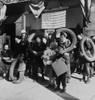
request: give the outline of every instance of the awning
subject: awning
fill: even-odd
[[[11,16],[7,17],[7,19],[2,23],[5,24],[10,24],[16,22],[16,20],[22,15],[14,15],[16,16]]]
[[[25,2],[20,2],[22,3],[9,4],[7,5],[7,9],[6,14],[7,18],[6,19],[3,23],[4,24],[14,23],[25,11],[25,5],[27,5],[27,3]]]

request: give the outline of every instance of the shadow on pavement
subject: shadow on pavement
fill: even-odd
[[[84,78],[80,78],[78,77],[72,76],[72,78],[77,79],[80,81],[84,80],[82,79]]]
[[[41,81],[41,77],[39,77],[38,83],[46,88],[57,95],[66,100],[79,100],[79,99],[71,95],[66,92],[61,93],[60,91],[54,91],[54,89],[50,88],[47,87],[49,83],[49,81],[45,79],[44,81]]]

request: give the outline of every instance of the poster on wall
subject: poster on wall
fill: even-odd
[[[42,29],[52,29],[53,28],[54,29],[64,27],[66,27],[66,11],[57,11],[57,12],[43,13],[41,17],[42,19]]]

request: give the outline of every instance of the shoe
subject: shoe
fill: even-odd
[[[88,79],[84,82],[87,84],[90,83],[90,79]]]
[[[16,81],[18,79],[15,77],[11,79],[10,76],[8,80],[11,81],[11,80]]]
[[[4,73],[3,76],[3,78],[6,78],[6,73]]]
[[[43,76],[41,80],[43,83],[45,80]]]
[[[67,79],[67,83],[70,83],[70,79]]]
[[[54,88],[54,91],[59,91],[60,89],[61,88],[58,87]]]
[[[83,80],[85,83],[85,76],[83,76]]]
[[[4,79],[2,78],[4,77],[0,77],[0,80]]]
[[[23,82],[19,80],[14,80],[13,83],[17,84]]]
[[[55,88],[55,85],[54,84],[50,84],[46,87],[49,88],[53,88],[51,89]]]
[[[53,90],[55,88],[55,84],[52,84],[51,87]]]
[[[60,92],[63,93],[66,91],[66,88],[63,88],[63,90],[62,88]]]
[[[50,84],[48,84],[47,88],[51,88],[53,86]]]

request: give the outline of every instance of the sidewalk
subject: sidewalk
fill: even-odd
[[[67,83],[67,88],[66,93],[54,92],[53,91],[48,89],[43,85],[36,82],[33,82],[33,80],[29,78],[25,78],[25,79],[22,83],[18,84],[14,84],[11,82],[6,81],[5,79],[1,80],[0,81],[0,100],[95,100],[95,77],[92,78],[90,83],[89,84],[85,84],[84,82],[79,80],[78,78],[82,78],[82,76],[75,73],[72,76],[71,81],[68,85]]]
[[[95,75],[92,79],[91,77],[91,82],[87,84],[86,84],[82,81],[81,81],[77,78],[82,78],[82,75],[79,75],[75,73],[71,76],[76,77],[71,79],[71,83],[68,84],[67,89],[67,93],[68,93],[74,96],[80,100],[95,100]]]
[[[39,83],[33,82],[33,80],[28,78],[26,79],[21,83],[19,84],[14,84],[3,79],[4,80],[0,80],[0,100],[65,100],[63,99],[49,90],[38,84]]]

